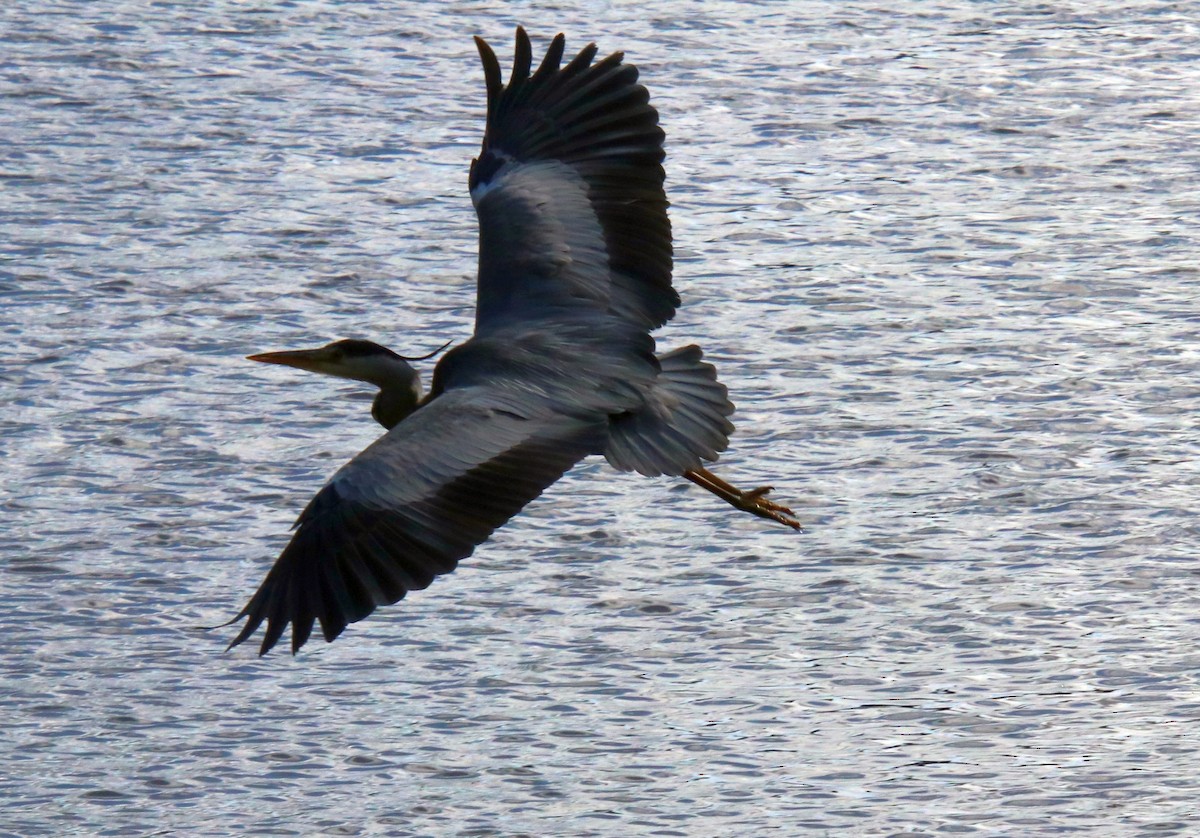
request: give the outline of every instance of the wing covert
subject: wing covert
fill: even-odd
[[[672,318],[679,299],[671,284],[672,247],[662,164],[664,135],[645,87],[637,83],[638,71],[617,52],[595,63],[596,45],[589,45],[565,66],[560,66],[566,40],[557,35],[536,71],[530,73],[532,52],[527,33],[519,27],[512,76],[504,85],[496,56],[484,40],[476,38],[485,71],[488,116],[482,151],[471,167],[470,187],[480,224],[479,296],[475,331],[482,333],[512,320],[552,316],[556,308],[586,306],[607,310],[649,331]]]
[[[256,593],[233,621],[249,618],[230,646],[244,642],[266,621],[260,654],[270,651],[291,623],[293,654],[306,642],[316,621],[330,642],[349,624],[450,572],[493,532],[585,456],[602,448],[606,430],[603,418],[567,417],[516,393],[469,387],[444,393],[424,406],[345,465],[312,500],[299,518],[294,535]]]

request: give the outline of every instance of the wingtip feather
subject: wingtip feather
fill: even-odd
[[[493,105],[503,87],[502,73],[499,61],[490,45],[480,36],[474,37],[484,71],[485,82],[490,116]]]
[[[565,35],[559,32],[552,41],[543,59],[534,75],[536,77],[540,77],[557,71],[560,67],[565,48]]]
[[[532,59],[532,47],[530,39],[523,27],[518,26],[516,30],[514,61],[509,83],[510,88],[516,87],[529,78]]]

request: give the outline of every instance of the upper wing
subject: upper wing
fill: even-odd
[[[435,576],[448,573],[481,542],[585,456],[603,448],[605,420],[564,416],[515,393],[468,387],[447,392],[428,403],[345,465],[315,497],[301,515],[293,537],[253,597],[232,622],[249,617],[230,647],[246,641],[264,621],[268,623],[259,653],[270,651],[291,622],[293,654],[307,641],[315,620],[319,621],[326,641],[331,641],[350,623],[363,619],[377,607],[399,601],[408,591],[426,588]]]
[[[664,134],[635,67],[623,63],[619,52],[593,64],[595,44],[586,47],[563,67],[564,35],[555,37],[537,71],[531,74],[531,46],[524,29],[518,28],[513,72],[505,86],[497,58],[487,43],[476,37],[485,72],[488,103],[487,127],[480,156],[472,163],[469,183],[481,228],[476,333],[481,335],[507,322],[550,317],[562,307],[588,306],[605,310],[650,331],[671,319],[680,300],[671,283],[672,247],[662,164]]]

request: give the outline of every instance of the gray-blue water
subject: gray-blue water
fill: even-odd
[[[1189,3],[560,3],[553,11],[527,3],[16,3],[0,8],[0,453],[1,835],[92,835],[1196,835],[1200,768],[1200,578],[1196,559],[1200,376],[1200,27]],[[553,33],[626,53],[642,70],[669,135],[668,175],[684,307],[660,344],[703,343],[739,403],[739,433],[717,471],[740,484],[773,483],[808,526],[802,536],[733,511],[686,483],[618,474],[596,460],[578,467],[448,578],[297,657],[222,651],[231,631],[197,632],[234,614],[274,560],[299,509],[339,464],[375,437],[367,393],[349,384],[244,362],[246,353],[362,336],[417,355],[472,329],[475,229],[465,179],[483,124],[483,79],[469,36],[482,33],[509,55],[514,24],[528,26],[539,54]]]

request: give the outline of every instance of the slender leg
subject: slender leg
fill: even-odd
[[[765,499],[772,487],[765,486],[746,491],[738,489],[706,469],[701,468],[683,473],[684,477],[721,498],[736,508],[764,518],[782,523],[798,531],[802,529],[801,525],[789,508]]]

